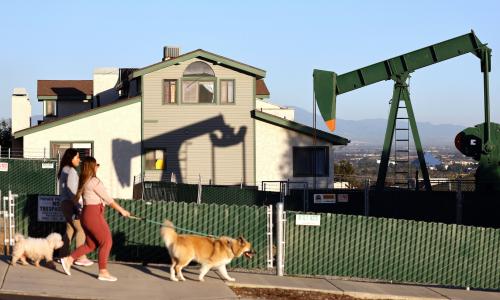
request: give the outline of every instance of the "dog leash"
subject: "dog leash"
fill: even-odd
[[[131,219],[142,221],[143,221],[154,224],[159,225],[162,227],[171,227],[177,230],[187,232],[196,234],[208,237],[215,237],[217,236],[207,234],[205,233],[195,231],[184,228],[178,227],[173,225],[171,226],[165,226],[165,224],[145,218],[131,215],[128,217]]]

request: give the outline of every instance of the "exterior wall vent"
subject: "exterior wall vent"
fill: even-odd
[[[180,47],[166,46],[165,46],[163,50],[163,61],[178,57],[180,54]]]

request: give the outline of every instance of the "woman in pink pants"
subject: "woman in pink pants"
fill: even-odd
[[[115,281],[118,279],[111,275],[107,269],[107,263],[112,244],[112,238],[110,229],[104,217],[104,210],[106,205],[116,210],[124,217],[129,217],[130,213],[113,200],[106,191],[102,182],[95,176],[99,165],[93,157],[87,157],[83,160],[81,176],[79,180],[78,191],[75,199],[83,198],[83,208],[81,216],[81,223],[86,235],[85,244],[79,247],[68,256],[61,259],[61,263],[64,270],[67,275],[71,275],[70,270],[73,263],[76,259],[93,251],[99,247],[98,259],[99,271],[98,279],[105,281]]]

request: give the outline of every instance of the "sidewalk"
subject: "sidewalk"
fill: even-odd
[[[19,265],[12,267],[8,265],[9,257],[2,256],[0,260],[0,274],[2,281],[2,285],[0,289],[0,299],[18,299],[14,295],[41,296],[68,299],[145,299],[149,300],[160,299],[164,300],[173,299],[239,299],[228,286],[250,287],[281,288],[318,291],[348,295],[353,297],[369,299],[426,299],[487,300],[500,299],[500,293],[493,292],[471,291],[455,289],[433,288],[420,286],[374,283],[314,278],[286,277],[249,273],[231,273],[232,277],[236,278],[236,282],[226,283],[216,272],[209,272],[205,278],[205,282],[200,282],[196,280],[198,272],[197,268],[189,268],[183,272],[187,280],[183,282],[173,282],[169,280],[169,268],[164,265],[150,265],[146,267],[139,264],[117,263],[110,264],[109,268],[112,273],[120,279],[116,282],[101,282],[96,279],[97,265],[88,268],[78,267],[72,268],[72,276],[68,276],[63,273],[61,266],[57,264],[57,270],[51,270],[44,267],[24,266]]]

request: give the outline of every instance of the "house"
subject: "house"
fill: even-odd
[[[25,153],[38,149],[44,149],[47,156],[56,157],[69,147],[77,148],[85,155],[93,155],[100,163],[99,175],[115,197],[131,198],[134,179],[140,176],[142,180],[169,180],[175,176],[177,182],[225,185],[259,185],[262,180],[297,180],[333,186],[333,152],[335,146],[348,144],[348,140],[293,121],[293,109],[279,106],[268,102],[270,94],[264,81],[266,71],[201,49],[179,55],[179,49],[165,47],[163,61],[141,68],[101,68],[94,71],[93,80],[69,81],[38,81],[38,99],[45,102],[44,119],[39,125],[14,132],[15,139],[21,139]]]

